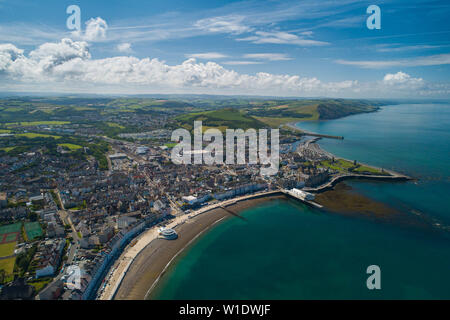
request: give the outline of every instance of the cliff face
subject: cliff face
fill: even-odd
[[[342,103],[338,104],[334,103],[320,103],[317,107],[317,111],[319,114],[319,119],[324,120],[336,119],[347,116],[360,113],[373,112],[379,110],[379,107],[370,105],[355,103],[348,103],[350,104]]]

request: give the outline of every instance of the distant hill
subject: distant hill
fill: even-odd
[[[209,111],[199,112],[186,114],[178,116],[174,119],[179,123],[179,125],[189,130],[193,130],[194,121],[201,121],[204,128],[204,130],[210,127],[214,127],[223,131],[228,128],[233,129],[239,129],[237,128],[246,129],[253,128],[257,129],[267,127],[267,125],[242,111],[232,108],[224,108],[224,109]]]
[[[350,115],[361,113],[373,112],[379,110],[379,106],[375,106],[361,102],[351,101],[331,101],[329,102],[325,102],[317,105],[317,111],[319,115],[319,119],[327,120],[330,119],[335,119],[343,117]]]
[[[272,127],[277,127],[283,124],[290,122],[337,119],[343,117],[354,114],[377,111],[381,103],[362,100],[328,99],[313,99],[309,100],[285,101],[272,101],[278,104],[257,106],[247,109],[247,114]]]

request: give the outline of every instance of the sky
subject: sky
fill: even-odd
[[[403,1],[325,0],[268,1],[264,0],[250,1],[183,1],[91,0],[87,1],[43,0],[38,1],[0,0],[0,92],[32,92],[126,94],[179,93],[311,97],[376,98],[450,98],[450,3],[446,1],[418,0]],[[380,8],[380,29],[369,29],[366,22],[372,14],[366,11],[371,4]],[[67,23],[74,12],[66,9],[73,4],[80,8],[80,30],[69,29]]]

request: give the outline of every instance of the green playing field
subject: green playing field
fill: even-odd
[[[21,230],[21,222],[16,223],[2,226],[0,226],[0,235],[3,234],[16,232],[20,232]]]
[[[18,235],[20,233],[10,233],[8,234],[0,235],[0,242],[6,243],[14,241],[17,241]],[[1,241],[2,239],[3,236],[3,241]]]

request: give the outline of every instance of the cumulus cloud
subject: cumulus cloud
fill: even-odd
[[[106,39],[106,34],[108,26],[105,20],[100,17],[95,18],[91,18],[85,23],[86,27],[84,32],[80,31],[76,31],[72,32],[72,36],[79,39],[87,41],[100,41]]]
[[[131,53],[133,51],[131,47],[131,44],[129,43],[121,43],[117,45],[116,48],[119,52],[127,53]]]
[[[418,88],[420,94],[427,94],[431,92],[450,93],[448,85],[434,87],[420,78],[415,78],[403,72],[388,74],[379,82],[363,83],[352,80],[336,82],[323,82],[315,77],[302,77],[298,75],[276,74],[261,72],[254,74],[239,73],[214,62],[199,62],[194,58],[190,58],[178,65],[169,65],[158,59],[145,58],[141,59],[131,56],[118,56],[101,59],[92,59],[87,42],[63,39],[56,43],[45,43],[26,55],[23,50],[11,44],[0,44],[0,81],[5,89],[18,88],[22,89],[31,87],[51,91],[61,88],[75,92],[79,88],[88,88],[84,91],[135,93],[133,92],[187,92],[218,93],[307,96],[322,95],[350,96],[356,93],[369,93],[383,96],[389,89],[410,94],[412,88]],[[245,63],[236,61],[235,65]],[[256,64],[261,61],[249,61]],[[103,91],[99,88],[108,88]]]
[[[391,85],[403,87],[408,88],[418,88],[423,86],[424,82],[422,78],[413,78],[408,74],[400,71],[394,74],[389,73],[385,75],[383,79],[383,83],[387,85]]]

